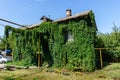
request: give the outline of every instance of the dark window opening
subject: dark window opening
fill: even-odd
[[[70,42],[74,41],[73,36],[73,35],[72,31],[66,31],[65,38],[65,42]]]

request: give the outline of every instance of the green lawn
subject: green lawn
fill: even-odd
[[[49,69],[45,69],[41,71],[38,69],[16,69],[12,71],[4,70],[0,70],[0,80],[115,80],[112,78],[116,77],[120,77],[120,63],[113,63],[109,65],[100,70],[97,70],[93,72],[71,72],[67,70],[64,69],[62,70],[55,69],[54,71]]]

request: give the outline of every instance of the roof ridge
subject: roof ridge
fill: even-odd
[[[65,21],[66,20],[79,17],[82,16],[88,15],[88,13],[89,13],[93,10],[88,10],[81,12],[68,17],[65,17],[54,20],[53,22]]]

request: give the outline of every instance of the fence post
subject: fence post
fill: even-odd
[[[103,68],[102,56],[102,52],[100,48],[100,58],[101,68]]]
[[[38,56],[38,68],[40,68],[42,63],[42,59],[41,52],[36,52]]]

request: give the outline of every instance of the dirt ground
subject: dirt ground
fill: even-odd
[[[0,62],[0,68],[4,68],[5,64],[1,64]]]

